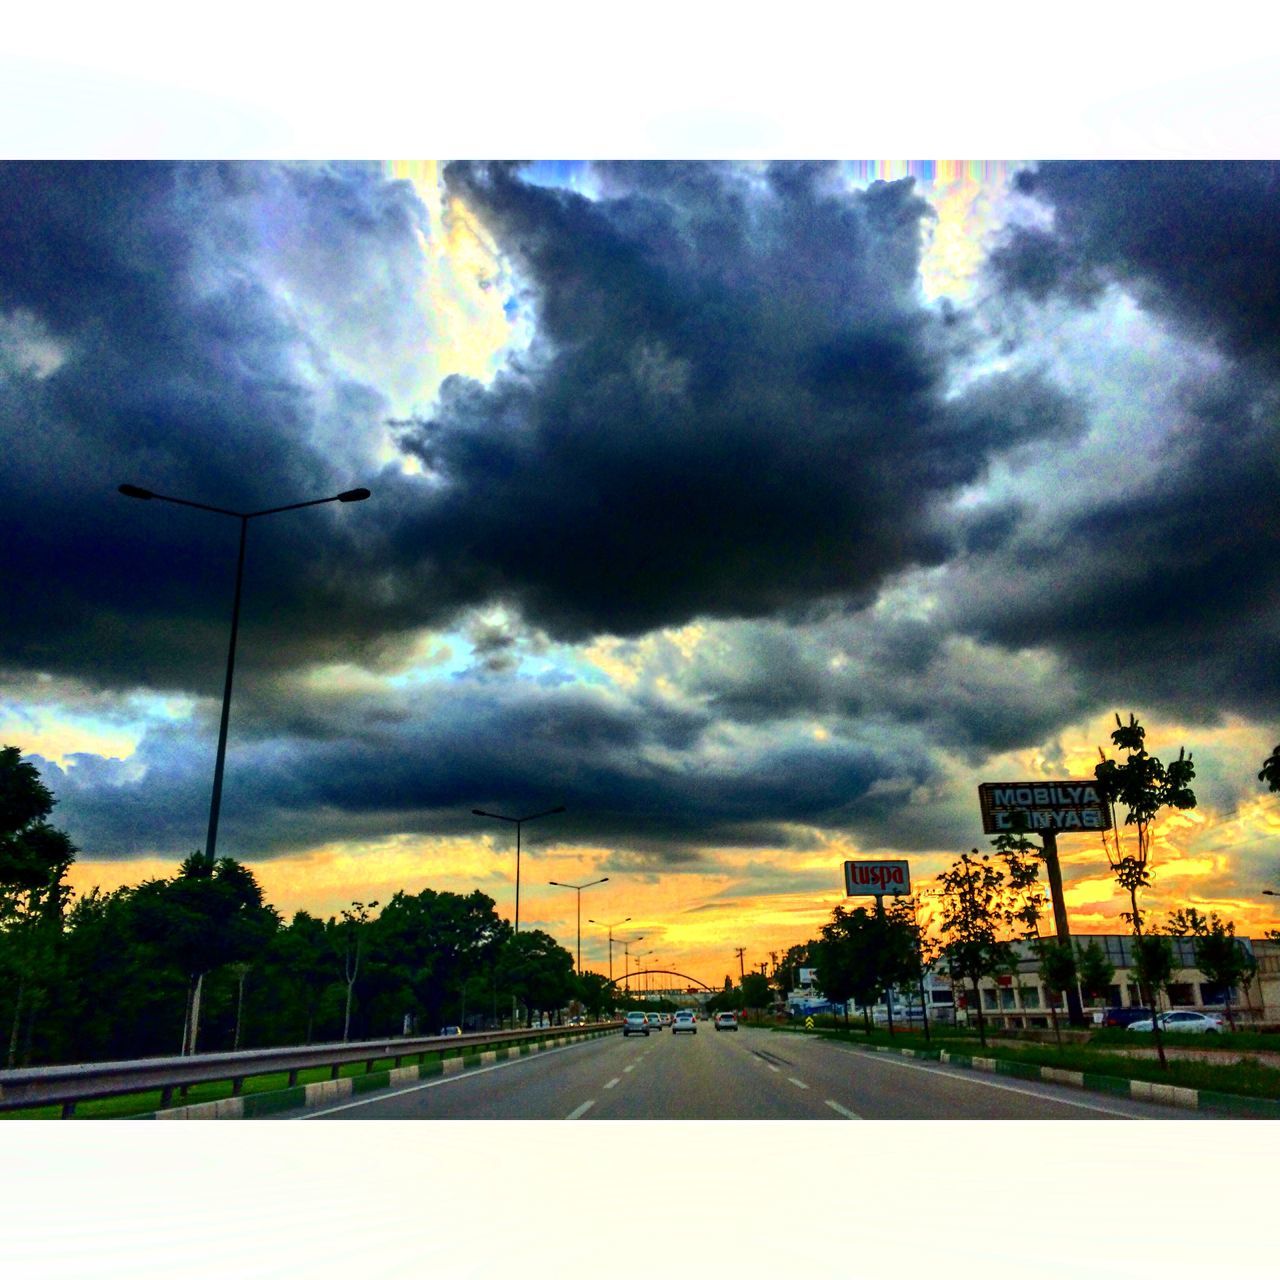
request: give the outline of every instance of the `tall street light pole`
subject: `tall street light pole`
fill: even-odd
[[[371,497],[368,488],[356,488],[328,497],[249,512],[240,512],[161,494],[130,484],[120,484],[117,491],[125,496],[144,501],[156,500],[194,508],[235,518],[240,521],[240,536],[230,638],[224,688],[205,856],[212,861],[215,854],[223,780],[225,756],[240,610],[248,522],[252,519],[276,513],[335,502],[348,503],[363,501]]]
[[[635,938],[623,941],[624,951],[624,986],[629,995],[629,946],[637,944],[644,939],[644,934]]]
[[[585,888],[607,882],[609,878],[605,877],[583,885],[572,885],[553,881],[548,883],[553,886],[570,888],[576,890],[577,902],[577,971],[580,977],[582,973],[581,958],[581,891]]]
[[[589,918],[588,923],[607,928],[609,936],[609,980],[611,986],[613,981],[612,964],[613,929],[623,923],[629,922],[632,917],[626,917],[619,921],[610,923],[604,922]]]
[[[524,823],[543,817],[566,812],[564,805],[547,810],[521,817],[516,817],[494,813],[477,809],[472,810],[473,815],[491,818],[515,824],[517,832],[517,854],[515,892],[514,933],[518,935],[519,917],[520,857],[521,845],[521,828]]]

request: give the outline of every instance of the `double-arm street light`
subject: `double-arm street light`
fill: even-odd
[[[566,811],[563,805],[548,810],[520,817],[509,816],[476,809],[471,810],[474,815],[491,818],[515,824],[517,832],[517,854],[515,892],[514,933],[518,934],[519,918],[520,857],[521,845],[521,828],[524,823],[543,817],[562,813]]]
[[[629,945],[635,945],[644,940],[645,935],[640,935],[636,937],[628,940],[623,940],[622,944],[624,948],[624,987],[629,994]]]
[[[609,979],[611,986],[613,981],[612,964],[613,929],[622,924],[630,921],[632,917],[626,917],[619,921],[610,923],[589,918],[588,923],[607,928],[609,936]]]
[[[253,519],[276,513],[335,502],[347,503],[363,501],[371,497],[368,488],[355,488],[332,496],[249,512],[240,512],[158,493],[130,484],[120,484],[117,491],[125,496],[145,501],[156,500],[194,508],[238,519],[240,523],[239,547],[230,637],[205,855],[212,860],[215,854],[234,668],[240,611],[248,522]]]
[[[608,881],[609,877],[604,877],[598,880],[581,885],[574,885],[553,881],[548,883],[553,886],[570,888],[576,890],[577,904],[577,971],[580,977],[582,973],[581,958],[581,891],[585,888],[604,883]]]

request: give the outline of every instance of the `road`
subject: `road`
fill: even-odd
[[[702,1022],[696,1035],[674,1035],[669,1028],[646,1037],[609,1036],[316,1108],[280,1115],[279,1119],[744,1120],[1148,1119],[1205,1119],[1202,1113],[865,1051],[829,1041],[749,1027],[720,1032]]]

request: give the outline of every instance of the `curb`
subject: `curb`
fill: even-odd
[[[319,1081],[264,1093],[246,1094],[126,1117],[135,1120],[241,1119],[259,1117],[300,1107],[319,1107],[347,1097],[437,1076],[456,1075],[501,1061],[575,1043],[580,1043],[616,1033],[602,1030],[575,1036],[555,1036],[493,1049],[446,1049],[430,1055],[420,1064]]]
[[[873,1052],[936,1061],[947,1065],[1071,1087],[1191,1110],[1221,1110],[1257,1118],[1280,1118],[1280,1100],[1243,1096],[1141,1080],[1135,1080],[1008,1060],[962,1054],[941,1050],[894,1049],[886,1046],[861,1045],[852,1047],[862,1052]]]

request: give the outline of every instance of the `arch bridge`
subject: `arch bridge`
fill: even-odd
[[[648,969],[632,971],[610,981],[606,986],[611,986],[615,988],[622,983],[627,983],[639,977],[657,975],[672,976],[683,979],[688,983],[696,985],[712,995],[717,994],[718,989],[710,986],[700,979],[678,971],[658,969]],[[685,991],[679,994],[687,994]]]

